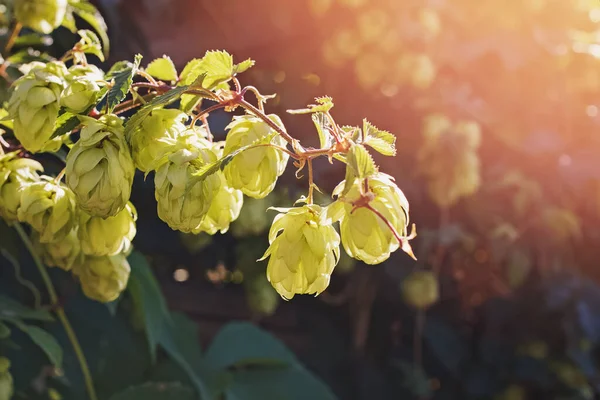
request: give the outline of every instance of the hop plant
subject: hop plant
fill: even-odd
[[[190,131],[189,134],[179,137],[177,141],[178,150],[166,157],[166,161],[156,170],[155,181],[155,196],[158,204],[157,208],[159,218],[166,222],[172,229],[188,233],[198,230],[214,199],[220,188],[221,182],[220,177],[216,174],[212,174],[204,179],[192,182],[194,174],[207,164],[215,162],[217,158],[209,142]]]
[[[12,398],[14,389],[12,376],[9,370],[11,365],[10,360],[4,357],[0,357],[0,400],[9,400]]]
[[[427,309],[439,299],[439,290],[437,277],[431,271],[415,271],[404,279],[401,286],[402,295],[405,302],[409,305],[417,309]]]
[[[122,121],[116,115],[104,115],[97,120],[87,117],[81,117],[85,127],[81,130],[81,138],[72,148],[66,158],[66,182],[76,195],[79,207],[90,215],[105,218],[116,215],[127,205],[131,192],[135,169],[129,148],[124,138]]]
[[[84,254],[94,256],[115,255],[121,253],[128,254],[131,250],[131,243],[136,234],[136,227],[137,213],[135,208],[131,202],[128,202],[124,209],[119,212],[115,216],[104,218],[92,216],[84,212],[80,212],[78,237],[81,242],[81,247]]]
[[[404,194],[397,186],[391,176],[383,173],[378,173],[368,178],[368,192],[363,194],[365,185],[362,180],[356,179],[346,195],[340,196],[346,184],[344,180],[332,193],[340,198],[331,207],[332,213],[338,213],[333,218],[341,221],[340,226],[342,244],[347,254],[368,264],[378,264],[389,258],[391,253],[397,250],[401,244],[390,228],[390,224],[399,236],[406,237],[409,220],[409,204]],[[363,201],[368,201],[369,208],[359,206]]]
[[[427,177],[428,181],[429,194],[436,204],[441,207],[448,207],[454,204],[462,197],[472,195],[480,186],[479,160],[477,152],[480,142],[480,128],[476,123],[467,121],[460,121],[456,123],[452,123],[449,118],[442,115],[435,114],[428,117],[425,121],[423,133],[425,138],[424,143],[418,154],[419,166],[420,171]]]
[[[271,147],[261,147],[247,150],[237,155],[224,169],[225,176],[230,186],[241,191],[246,195],[253,198],[265,198],[274,188],[278,178],[284,172],[289,156],[281,151]],[[228,155],[239,149],[272,136],[269,143],[285,148],[286,143],[266,122],[255,116],[246,115],[234,118],[228,126],[229,131],[225,142],[224,154]],[[269,115],[270,119],[279,126],[283,128],[283,124],[277,115]]]
[[[86,256],[84,262],[72,271],[79,279],[84,294],[89,298],[104,303],[116,300],[126,287],[130,273],[130,266],[124,253],[111,256],[102,256],[98,257],[92,256]]]
[[[146,117],[141,122],[128,136],[127,139],[131,147],[134,162],[136,167],[143,172],[148,172],[153,169],[153,164],[171,151],[175,149],[174,144],[176,140],[186,129],[184,123],[189,118],[186,114],[176,109],[155,109]]]
[[[62,62],[50,62],[46,64],[35,62],[28,66],[30,71],[16,81],[8,106],[10,117],[14,119],[14,134],[24,148],[31,152],[49,151],[54,152],[60,148],[62,141],[60,137],[52,138],[55,123],[59,113],[60,105],[60,96],[65,86],[65,77],[67,70]]]
[[[100,85],[104,78],[103,73],[100,69],[92,65],[83,66],[81,65],[75,65],[69,69],[66,77],[67,85],[61,94],[60,103],[66,109],[71,112],[77,114],[83,113],[95,103],[100,93]]]
[[[56,183],[48,177],[43,176],[41,181],[32,183],[23,189],[21,195],[21,203],[17,213],[19,221],[29,223],[39,234],[39,241],[42,243],[48,243],[60,241],[66,238],[76,223],[76,208],[75,197],[72,191],[67,187],[60,183]]]
[[[84,256],[81,250],[81,245],[78,236],[78,228],[73,228],[66,237],[62,240],[49,243],[41,243],[38,232],[32,231],[32,242],[40,255],[44,264],[50,267],[57,267],[66,271],[70,271],[80,265],[84,261]]]
[[[20,205],[21,199],[21,193],[24,187],[39,180],[38,172],[44,171],[42,165],[35,160],[23,158],[19,158],[16,152],[0,155],[0,215],[6,222],[12,222],[17,220],[17,211]]]
[[[269,258],[267,269],[267,277],[277,292],[285,299],[291,299],[296,294],[320,294],[328,287],[331,274],[339,259],[340,254],[339,246],[340,238],[330,220],[318,205],[305,205],[301,207],[277,209],[280,213],[275,217],[269,233],[269,239],[270,245],[261,260]]]
[[[41,33],[48,34],[61,25],[67,10],[68,0],[15,0],[14,7],[15,18],[24,26]]]

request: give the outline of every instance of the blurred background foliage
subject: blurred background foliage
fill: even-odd
[[[255,263],[267,246],[266,235],[273,213],[263,211],[269,206],[289,204],[303,192],[306,182],[296,180],[290,168],[285,175],[286,187],[263,200],[248,200],[229,233],[212,237],[176,234],[157,218],[151,179],[136,178],[132,200],[139,212],[131,288],[117,307],[108,309],[83,298],[74,283],[58,271],[53,271],[67,311],[82,339],[103,398],[135,399],[127,389],[156,394],[156,387],[126,388],[149,381],[162,382],[159,389],[181,399],[194,398],[192,388],[234,399],[600,399],[600,268],[600,114],[600,3],[596,0],[526,0],[518,2],[457,0],[304,0],[288,1],[256,0],[103,0],[95,2],[106,16],[113,45],[111,63],[140,53],[148,60],[167,54],[180,66],[209,49],[228,49],[237,59],[254,58],[258,63],[242,80],[276,96],[267,106],[282,117],[289,131],[308,144],[318,144],[311,121],[284,114],[324,94],[334,97],[336,121],[357,126],[363,116],[397,136],[398,157],[378,159],[382,170],[393,175],[408,198],[419,235],[413,244],[418,263],[399,253],[376,268],[343,258],[326,293],[283,303],[265,279],[265,263]],[[1,349],[12,361],[16,387],[39,399],[63,392],[63,398],[81,398],[83,391],[76,362],[59,326],[46,324],[63,348],[65,376],[76,377],[67,382],[50,369],[38,369],[47,362],[42,351],[27,344],[27,332],[12,328],[11,341]],[[3,226],[1,246],[12,256],[0,258],[0,289],[15,298],[32,298],[27,288],[16,284],[12,258],[21,263],[21,274],[36,284],[37,278],[19,241]],[[344,177],[342,167],[316,168],[316,181],[326,194]],[[68,32],[58,31],[51,39],[51,50],[67,49],[73,41]],[[218,139],[230,117],[216,112],[209,120]],[[164,304],[149,270],[148,261],[166,299]],[[165,323],[167,305],[174,313],[171,323]],[[11,309],[0,297],[0,311]]]

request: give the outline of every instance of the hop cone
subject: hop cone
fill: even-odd
[[[98,257],[90,256],[86,256],[84,262],[74,270],[80,281],[82,289],[85,295],[90,298],[104,303],[113,301],[118,298],[122,291],[126,288],[130,273],[130,266],[124,254],[118,254],[113,256],[102,256]]]
[[[16,153],[11,153],[0,156],[0,215],[5,221],[10,222],[17,220],[17,211],[20,205],[22,189],[31,183],[39,180],[38,171],[43,171],[42,165],[36,161],[31,159],[19,158]]]
[[[136,226],[137,214],[136,210],[130,201],[124,209],[112,217],[104,218],[92,216],[84,212],[80,212],[80,220],[78,236],[80,240],[83,253],[87,255],[99,256],[108,255],[113,255],[121,253],[128,254],[131,249],[131,242],[135,236],[136,232]]]
[[[174,149],[173,145],[178,137],[187,129],[184,123],[188,118],[186,114],[176,109],[154,109],[148,116],[143,119],[138,127],[131,132],[127,139],[131,147],[134,162],[136,167],[143,172],[148,172],[153,169],[155,162],[163,157]]]
[[[63,240],[50,243],[41,243],[39,239],[39,234],[35,230],[32,234],[32,241],[37,249],[45,265],[52,267],[57,267],[67,271],[69,271],[78,266],[83,262],[84,256],[81,250],[81,245],[78,236],[77,228],[73,228]]]
[[[70,189],[62,184],[53,182],[49,177],[42,177],[46,179],[39,182],[32,183],[24,188],[21,195],[21,203],[17,213],[19,221],[29,223],[39,234],[39,241],[42,243],[49,243],[64,240],[72,229],[75,223],[76,213],[75,197]]]
[[[32,63],[30,71],[16,81],[8,106],[10,117],[14,119],[14,133],[25,149],[31,152],[49,151],[53,152],[58,150],[62,142],[60,138],[51,138],[60,107],[60,96],[65,84],[64,77],[67,71],[63,63],[56,62],[44,63]]]
[[[67,85],[61,95],[60,104],[70,112],[78,114],[83,113],[95,103],[100,93],[100,82],[104,79],[103,72],[98,68],[92,65],[85,66],[77,65],[70,68],[66,77]]]
[[[390,254],[398,249],[400,244],[393,232],[384,220],[370,209],[363,207],[355,209],[354,205],[361,199],[360,187],[362,181],[357,180],[348,193],[339,199],[332,207],[332,213],[339,216],[331,216],[336,220],[341,217],[340,229],[343,247],[348,255],[369,264],[378,264],[389,258]],[[369,178],[369,191],[373,194],[368,204],[382,215],[394,228],[400,236],[406,236],[407,232],[409,205],[407,200],[403,193],[395,184],[392,177],[383,173],[379,173]],[[334,195],[339,195],[344,187],[345,180],[334,191]]]
[[[72,148],[67,156],[66,163],[66,182],[76,195],[79,207],[90,215],[104,218],[115,215],[123,209],[129,200],[135,169],[128,146],[123,136],[123,126],[121,120],[115,115],[104,115],[98,121],[84,116],[85,126],[81,132],[81,138]]]
[[[328,287],[331,274],[339,259],[339,236],[318,205],[306,205],[301,207],[285,209],[276,209],[282,213],[275,217],[269,233],[269,239],[270,245],[261,260],[270,257],[267,268],[267,278],[279,294],[286,299],[291,299],[296,294],[319,294]]]
[[[15,0],[14,7],[15,18],[24,26],[41,33],[48,34],[61,25],[67,9],[67,0]]]
[[[220,177],[216,174],[209,175],[203,181],[192,182],[193,175],[203,166],[217,160],[216,154],[212,151],[210,143],[194,134],[190,134],[179,138],[177,142],[178,150],[168,156],[166,161],[156,170],[155,181],[155,196],[158,203],[157,209],[159,218],[166,222],[173,229],[187,233],[197,231],[220,188]]]
[[[237,155],[224,169],[225,176],[230,186],[241,191],[246,195],[253,198],[262,198],[268,195],[275,187],[278,177],[284,172],[289,156],[281,151],[271,147],[260,147],[244,151]],[[244,146],[250,145],[269,136],[274,136],[269,142],[285,148],[286,143],[269,125],[257,117],[247,115],[237,117],[227,126],[228,131],[224,152],[225,156]],[[277,115],[269,115],[270,119],[283,128],[283,124]]]
[[[425,141],[418,155],[420,171],[427,177],[430,196],[439,207],[449,207],[456,203],[460,198],[473,194],[480,186],[479,161],[477,150],[481,140],[479,127],[476,123],[463,121],[453,124],[449,119],[442,115],[431,115],[425,120],[424,133]]]
[[[10,360],[4,357],[0,357],[0,400],[10,400],[12,397],[14,388],[12,375],[11,375],[9,370],[11,365]]]

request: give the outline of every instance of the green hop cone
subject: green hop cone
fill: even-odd
[[[66,182],[76,195],[79,207],[90,215],[105,218],[118,214],[126,205],[130,196],[135,170],[129,148],[123,136],[123,127],[122,122],[116,115],[104,115],[97,120],[81,116],[84,126],[81,132],[81,138],[71,149],[66,159]]]
[[[100,93],[100,85],[104,77],[102,71],[98,68],[92,65],[84,66],[78,65],[70,68],[66,77],[67,85],[61,94],[60,104],[69,111],[76,114],[84,113],[89,108],[96,103]]]
[[[67,271],[69,271],[75,268],[83,262],[84,256],[81,250],[81,245],[78,236],[78,231],[76,227],[69,232],[69,234],[62,240],[50,243],[41,243],[37,232],[32,232],[32,241],[44,263],[46,265],[50,267],[57,267]]]
[[[35,31],[49,35],[52,31],[60,26],[66,14],[68,2],[67,0],[15,0],[14,7],[15,18],[24,26],[32,29]]]
[[[166,161],[156,170],[155,179],[155,195],[157,202],[157,209],[159,218],[164,221],[173,229],[188,233],[198,230],[214,199],[220,188],[221,182],[220,178],[217,174],[213,174],[200,181],[193,182],[194,174],[203,166],[217,161],[217,157],[211,148],[212,144],[193,133],[179,137],[177,141],[178,150],[165,157]]]
[[[340,229],[343,247],[348,255],[369,264],[378,264],[389,258],[391,253],[399,248],[400,244],[390,227],[381,217],[371,210],[365,207],[355,207],[361,200],[362,196],[360,190],[363,180],[357,180],[348,192],[348,193],[340,197],[328,210],[334,220],[341,219]],[[406,236],[408,223],[409,204],[404,194],[397,186],[391,176],[382,173],[378,173],[368,179],[370,198],[368,204],[386,219],[401,237]],[[333,195],[340,196],[345,185],[345,181],[334,189]]]
[[[11,365],[10,360],[4,357],[0,357],[0,400],[9,400],[12,398],[14,389],[13,378],[9,371]]]
[[[107,218],[95,217],[83,212],[80,213],[79,228],[78,236],[81,242],[83,254],[95,256],[113,255],[121,253],[128,254],[132,247],[131,243],[136,234],[136,226],[137,214],[136,210],[130,201],[124,209],[120,211],[117,215]]]
[[[67,71],[63,63],[57,62],[50,62],[46,64],[40,63],[31,63],[28,67],[29,71],[15,82],[14,89],[9,100],[8,109],[10,117],[14,119],[14,134],[26,150],[33,152],[48,151],[53,152],[58,150],[62,143],[61,137],[51,138],[60,107],[60,96],[65,86],[65,81],[64,77]]]
[[[427,309],[439,299],[439,289],[437,277],[433,272],[427,271],[415,271],[403,280],[401,287],[402,295],[405,302],[409,305],[417,309]]]
[[[19,221],[29,223],[39,234],[39,241],[42,243],[49,243],[64,240],[76,223],[76,208],[75,197],[72,191],[67,187],[62,184],[53,182],[52,178],[43,176],[41,181],[30,184],[23,189],[21,195],[21,203],[17,213]]]
[[[156,161],[171,152],[177,149],[173,145],[178,137],[187,129],[184,123],[189,118],[186,114],[176,109],[155,109],[149,115],[144,118],[136,129],[132,130],[127,139],[131,147],[134,162],[136,167],[143,172],[148,172],[153,169]]]
[[[18,157],[16,152],[0,155],[0,216],[8,223],[13,222],[17,220],[17,211],[20,205],[21,199],[21,193],[24,187],[34,182],[39,181],[38,171],[43,171],[42,165],[35,160]]]
[[[316,205],[305,205],[301,207],[275,210],[282,212],[275,217],[269,233],[270,246],[260,260],[270,257],[267,268],[267,278],[279,294],[285,299],[291,299],[296,294],[313,294],[318,295],[328,287],[331,274],[339,259],[340,253],[339,247],[340,237],[332,225],[331,219],[327,219],[320,206]]]
[[[253,198],[265,198],[274,188],[278,178],[284,171],[288,161],[289,155],[272,147],[259,147],[243,151],[234,157],[224,170],[225,176],[230,186],[241,191],[246,195]],[[250,145],[271,136],[273,138],[268,142],[281,147],[286,147],[286,142],[269,125],[259,118],[253,116],[246,115],[235,117],[228,127],[229,131],[227,135],[224,151],[225,156],[245,146]],[[269,115],[271,120],[283,129],[283,124],[277,115]]]
[[[113,256],[102,256],[98,257],[92,256],[86,256],[84,262],[73,271],[79,279],[83,292],[88,298],[105,303],[116,300],[119,296],[126,288],[130,273],[130,266],[124,254],[118,254]]]

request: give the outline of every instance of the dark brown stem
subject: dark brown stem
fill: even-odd
[[[209,107],[207,109],[203,110],[193,118],[191,126],[195,126],[196,122],[204,117],[209,115],[210,112],[223,108],[227,106],[227,104],[220,103]]]

